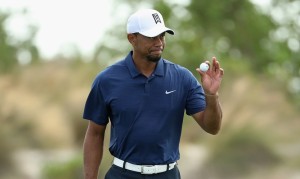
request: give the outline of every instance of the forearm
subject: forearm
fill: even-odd
[[[103,142],[104,136],[98,135],[93,135],[88,133],[90,132],[87,132],[86,137],[84,141],[83,151],[84,159],[84,178],[87,179],[97,179],[98,174],[98,170],[102,159],[103,153]]]
[[[207,106],[204,112],[203,121],[203,126],[202,126],[205,131],[211,134],[217,134],[219,131],[221,126],[222,116],[222,110],[219,102],[219,98],[218,95],[205,95],[206,99]]]

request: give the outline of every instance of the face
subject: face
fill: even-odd
[[[159,35],[154,37],[147,37],[137,33],[133,34],[133,41],[131,42],[133,46],[134,50],[135,54],[136,53],[143,58],[144,58],[149,61],[154,62],[158,62],[164,49],[165,45],[165,32],[164,32]]]

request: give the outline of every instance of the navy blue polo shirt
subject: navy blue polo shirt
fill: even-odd
[[[146,77],[137,70],[133,62],[131,51],[126,58],[107,68],[98,74],[93,84],[85,106],[83,118],[90,120],[100,125],[106,125],[110,119],[111,125],[111,132],[109,149],[112,155],[118,158],[134,164],[167,164],[178,160],[180,156],[179,151],[179,143],[181,134],[184,112],[191,115],[204,110],[206,106],[205,98],[203,89],[197,80],[190,71],[183,67],[161,58],[158,63],[153,73],[150,77]]]

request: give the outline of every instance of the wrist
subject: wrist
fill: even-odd
[[[219,96],[218,92],[214,93],[216,94],[205,93],[205,96],[212,97],[214,96],[217,97]]]

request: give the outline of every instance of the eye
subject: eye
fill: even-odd
[[[165,34],[166,33],[162,33],[157,36],[153,37],[148,37],[146,38],[153,41],[158,39],[163,40],[164,40]]]
[[[165,33],[163,33],[159,35],[159,39],[163,41],[165,37]]]
[[[147,37],[147,39],[154,41],[155,40],[159,37],[160,39],[160,36],[157,36],[153,37]]]

